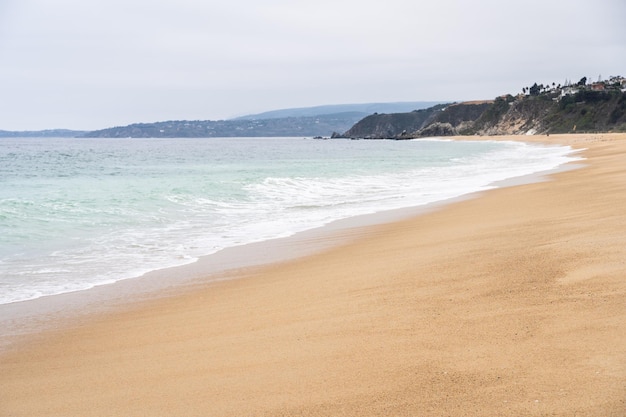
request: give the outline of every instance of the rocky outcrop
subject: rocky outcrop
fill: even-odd
[[[442,136],[453,136],[458,134],[458,131],[449,123],[435,122],[422,129],[417,132],[417,136],[427,137]]]
[[[443,104],[424,109],[416,110],[408,113],[374,114],[364,118],[343,134],[338,136],[349,138],[382,139],[393,138],[402,138],[411,137],[413,134],[432,122],[437,114],[448,106]]]

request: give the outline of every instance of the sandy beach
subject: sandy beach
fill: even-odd
[[[551,175],[548,181],[496,189],[409,219],[352,231],[358,238],[318,253],[293,260],[241,271],[228,280],[184,286],[184,291],[164,297],[129,304],[113,311],[59,324],[58,329],[24,338],[13,349],[0,354],[0,417],[75,416],[626,416],[626,134],[581,134],[502,138],[566,144],[583,150],[584,167]]]

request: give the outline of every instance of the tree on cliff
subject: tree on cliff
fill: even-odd
[[[529,94],[532,96],[537,96],[539,95],[541,91],[541,87],[535,83],[529,89]]]

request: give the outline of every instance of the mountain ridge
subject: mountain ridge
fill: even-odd
[[[377,113],[396,113],[416,110],[430,107],[443,102],[440,101],[414,101],[410,102],[391,102],[340,104],[292,108],[273,110],[256,114],[251,114],[234,118],[228,120],[242,120],[265,119],[283,118],[292,117],[311,117],[323,115],[352,112],[357,112],[362,113],[364,117],[370,114]]]

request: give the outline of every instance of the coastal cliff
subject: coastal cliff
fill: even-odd
[[[408,113],[386,114],[373,114],[361,120],[344,133],[334,137],[377,139],[407,139],[423,137],[465,135],[509,135],[592,132],[626,132],[626,79],[615,76],[613,80],[588,85],[582,80],[574,86],[556,87],[533,86],[528,89],[529,94],[521,94],[517,96],[505,95],[492,100],[464,102],[437,106]]]

